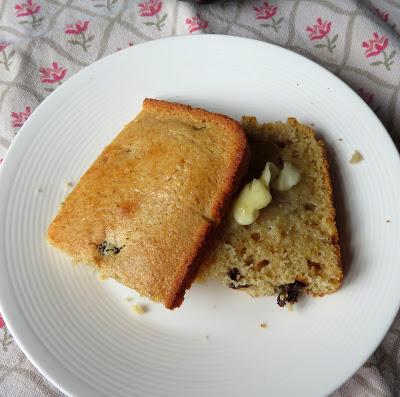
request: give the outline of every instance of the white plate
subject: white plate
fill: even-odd
[[[224,36],[199,36],[174,38],[150,42],[114,54],[90,66],[66,82],[43,102],[27,122],[12,145],[1,171],[0,190],[0,288],[1,310],[13,335],[34,364],[58,387],[70,396],[257,396],[323,396],[334,390],[362,365],[384,336],[398,309],[400,298],[399,236],[400,166],[398,153],[378,119],[355,93],[330,73],[299,55],[266,43]],[[167,311],[159,305],[148,303],[149,312],[140,317],[133,314],[126,299],[132,292],[112,281],[102,283],[85,267],[73,267],[68,260],[44,243],[45,230],[67,192],[65,182],[75,182],[124,124],[136,115],[145,96],[179,101],[239,117],[244,114],[256,115],[260,121],[283,120],[293,115],[305,123],[313,123],[330,148],[344,259],[348,270],[341,291],[322,299],[304,299],[292,313],[278,307],[273,298],[252,299],[245,294],[214,284],[193,286],[179,311]],[[356,148],[366,158],[359,165],[350,165],[348,161]],[[260,328],[261,321],[269,324],[267,329]]]

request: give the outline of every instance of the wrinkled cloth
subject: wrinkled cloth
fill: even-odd
[[[352,87],[374,111],[388,130],[396,144],[400,144],[400,0],[326,0],[222,1],[205,5],[163,0],[0,0],[0,161],[20,128],[33,111],[46,96],[74,74],[91,63],[120,49],[150,40],[168,36],[213,33],[247,37],[270,42],[295,51],[317,62],[334,73]],[[400,318],[397,317],[381,345],[353,377],[331,395],[335,397],[378,396],[400,396]],[[0,396],[15,397],[63,396],[29,362],[17,346],[0,315]]]

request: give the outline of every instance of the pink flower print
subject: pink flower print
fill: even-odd
[[[162,1],[160,0],[150,0],[147,2],[139,3],[140,13],[141,16],[153,16],[157,14],[161,11],[162,5]]]
[[[196,15],[191,18],[187,18],[186,21],[187,26],[188,24],[189,34],[190,34],[196,31],[202,30],[207,28],[209,24],[209,22],[201,19],[200,16]]]
[[[69,24],[65,25],[65,32],[66,34],[70,34],[77,35],[87,31],[89,25],[89,21],[83,21],[85,22],[79,21],[78,21],[74,24]]]
[[[256,13],[256,19],[259,20],[267,20],[271,19],[272,24],[266,23],[260,24],[260,26],[270,28],[268,27],[272,27],[275,32],[278,32],[281,22],[285,19],[282,17],[277,20],[274,17],[278,11],[278,7],[273,5],[271,5],[267,2],[264,2],[263,5],[258,7],[254,6],[253,9]]]
[[[10,51],[8,55],[6,50],[9,45],[9,43],[5,42],[0,42],[0,51],[1,57],[0,64],[3,64],[7,72],[8,71],[10,70],[11,63],[12,65],[11,59],[14,55],[15,54],[15,50]]]
[[[74,36],[67,41],[73,45],[78,45],[86,52],[90,45],[89,43],[93,40],[95,36],[93,35],[86,37],[85,33],[87,30],[89,25],[89,21],[77,21],[76,23],[70,24],[65,25],[65,34]]]
[[[32,0],[28,0],[27,3],[16,4],[15,6],[16,14],[17,17],[28,16],[34,15],[40,11],[41,7],[39,4],[34,4]]]
[[[365,52],[365,56],[368,58],[370,57],[379,55],[381,53],[387,48],[388,44],[388,38],[384,36],[380,37],[379,36],[377,32],[373,32],[373,38],[371,39],[367,42],[363,42],[362,45],[363,48],[366,48]]]
[[[166,19],[168,14],[166,13],[161,16],[159,14],[162,8],[163,4],[162,0],[150,0],[138,4],[140,10],[139,12],[140,16],[145,17],[151,17],[156,16],[156,19],[152,21],[148,21],[142,22],[148,26],[155,26],[159,32],[165,24]]]
[[[276,15],[277,10],[278,6],[269,5],[268,2],[264,2],[262,6],[258,7],[253,6],[253,8],[256,12],[256,19],[269,19]]]
[[[4,351],[7,351],[9,344],[10,346],[13,342],[13,339],[11,335],[7,329],[3,318],[0,313],[0,329],[4,329],[3,337],[1,338],[0,339],[0,345]]]
[[[306,31],[308,32],[309,38],[312,41],[325,39],[326,43],[322,43],[314,44],[314,47],[319,48],[327,48],[330,53],[333,53],[333,51],[336,47],[335,43],[339,37],[338,33],[331,38],[328,34],[331,32],[331,28],[332,24],[331,21],[322,21],[322,17],[318,17],[316,21],[317,23],[311,26],[306,26]]]
[[[373,66],[384,65],[387,71],[391,70],[390,66],[394,63],[393,59],[396,53],[394,50],[388,55],[385,50],[388,46],[389,42],[388,38],[384,36],[379,36],[377,32],[373,32],[373,38],[363,42],[361,47],[365,48],[365,57],[368,58],[377,56],[381,54],[383,55],[383,60],[375,61],[369,64]]]
[[[13,112],[11,113],[12,121],[12,127],[14,128],[18,128],[22,127],[22,126],[29,117],[31,114],[31,108],[28,106],[27,106],[24,111],[18,112]]]
[[[40,78],[43,83],[48,83],[52,84],[56,83],[60,86],[67,72],[67,69],[60,66],[59,67],[57,62],[53,62],[51,67],[45,68],[43,67],[38,70],[41,74]],[[45,88],[46,91],[52,91],[55,89],[47,87],[49,88]]]
[[[360,96],[374,111],[376,113],[380,110],[380,106],[377,107],[373,107],[374,95],[374,94],[367,91],[362,88],[360,88],[359,87],[358,92]]]
[[[378,17],[380,17],[381,20],[385,22],[388,22],[389,17],[389,13],[384,11],[381,11],[379,8],[375,8],[375,12]]]
[[[307,26],[305,31],[309,32],[309,39],[313,41],[314,40],[320,40],[327,36],[330,32],[331,28],[331,23],[332,22],[328,21],[323,22],[321,17],[317,18],[317,22],[318,23],[311,26]]]
[[[42,74],[41,77],[41,81],[44,83],[59,83],[65,76],[68,70],[62,67],[59,67],[57,62],[53,62],[52,67],[44,68],[43,67],[39,69],[40,73]]]
[[[33,3],[33,0],[27,0],[27,2],[25,3],[16,4],[14,8],[15,8],[16,17],[18,18],[27,16],[31,16],[31,20],[25,20],[19,21],[19,24],[31,24],[32,28],[35,29],[40,25],[44,18],[45,17],[41,17],[37,18],[36,14],[40,12],[41,8],[42,7],[38,4]]]

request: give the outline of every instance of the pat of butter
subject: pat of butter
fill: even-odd
[[[285,191],[290,189],[300,181],[300,172],[289,162],[284,162],[284,166],[281,171],[274,163],[267,162],[264,170],[260,178],[256,179],[244,186],[233,206],[233,215],[236,222],[242,225],[250,225],[256,220],[260,213],[261,209],[269,205],[272,200],[272,197],[269,188],[270,183],[275,190],[280,191]]]
[[[271,202],[272,198],[270,193],[266,185],[258,179],[255,179],[245,186],[234,203],[233,212],[234,219],[241,225],[248,225],[254,222],[257,218],[261,209],[267,206]]]
[[[272,187],[279,191],[286,191],[290,189],[294,186],[299,183],[301,176],[299,171],[289,162],[284,162],[284,166],[275,180],[272,181]]]
[[[280,171],[278,167],[274,164],[270,162],[267,162],[264,170],[260,178],[268,188],[271,181],[271,180],[275,180],[278,176]]]

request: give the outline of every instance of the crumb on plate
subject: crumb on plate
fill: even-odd
[[[355,150],[349,162],[351,163],[349,164],[357,164],[361,162],[364,158],[361,153],[357,150]]]
[[[338,141],[343,142],[343,139],[341,138],[339,138]]]
[[[268,327],[268,326],[265,322],[261,322],[263,323],[260,323],[260,327],[264,329]]]
[[[126,300],[127,302],[131,302],[135,299],[132,297],[127,297]]]
[[[133,304],[131,307],[131,309],[134,313],[138,315],[142,315],[147,311],[145,306],[144,306],[140,304]]]
[[[386,223],[390,223],[391,222],[388,218],[386,221]]]

